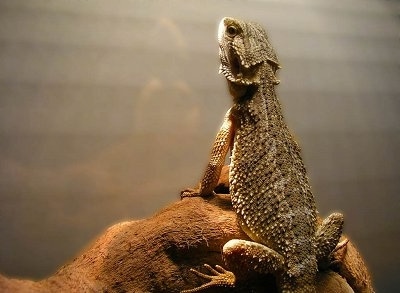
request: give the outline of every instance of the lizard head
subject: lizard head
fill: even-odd
[[[220,22],[218,31],[219,55],[221,63],[219,72],[223,74],[227,79],[231,83],[238,87],[260,84],[262,75],[261,68],[269,65],[273,72],[274,83],[279,83],[275,77],[276,70],[280,68],[279,62],[275,53],[269,42],[268,37],[265,31],[259,24],[251,22],[246,22],[225,16]]]

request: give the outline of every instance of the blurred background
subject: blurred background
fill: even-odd
[[[393,292],[399,287],[400,243],[400,154],[400,89],[399,2],[380,0],[322,1],[316,0],[222,1],[140,1],[0,0],[0,273],[15,277],[38,279],[48,276],[74,257],[107,227],[123,220],[148,217],[178,198],[180,189],[196,184],[204,169],[215,134],[230,103],[224,78],[218,75],[218,63],[216,34],[219,20],[226,15],[261,22],[267,30],[283,66],[279,74],[282,83],[278,87],[287,122],[301,145],[320,213],[324,216],[336,209],[345,214],[345,231],[359,248],[371,270],[377,292]]]

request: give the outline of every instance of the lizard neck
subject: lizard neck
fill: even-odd
[[[238,127],[250,124],[262,126],[268,134],[275,138],[284,133],[289,134],[289,131],[283,118],[281,106],[276,94],[275,89],[276,80],[275,75],[271,67],[267,63],[260,68],[262,72],[259,84],[246,86],[228,82],[229,86],[229,89],[234,101],[233,112],[235,118],[236,126]]]
[[[276,82],[275,75],[272,69],[269,65],[264,65],[263,72],[260,85],[258,91],[258,93],[262,98],[264,102],[266,110],[267,132],[274,138],[285,138],[285,140],[291,140],[291,135],[282,114],[282,108],[279,100],[276,94],[275,89]]]

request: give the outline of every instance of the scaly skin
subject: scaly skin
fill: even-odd
[[[232,202],[242,228],[254,242],[242,240],[231,240],[223,248],[224,261],[231,269],[256,271],[275,274],[280,291],[301,293],[315,292],[315,277],[320,263],[327,259],[338,243],[343,225],[343,218],[341,214],[335,213],[329,216],[322,224],[318,224],[315,202],[300,153],[300,148],[290,133],[282,115],[281,106],[275,92],[274,86],[279,83],[275,74],[280,67],[279,62],[269,42],[267,35],[260,25],[231,18],[224,18],[220,24],[218,36],[221,63],[220,72],[226,77],[230,93],[233,99],[233,105],[226,115],[213,147],[209,164],[198,189],[188,189],[182,192],[182,197],[211,195],[217,183],[226,155],[233,143],[229,177]],[[207,266],[213,275],[206,275],[195,271],[199,276],[206,277],[211,281],[203,286],[183,291],[187,293],[194,292],[213,286],[234,286],[235,280],[234,274],[228,271],[214,270]]]

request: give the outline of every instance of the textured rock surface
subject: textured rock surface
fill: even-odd
[[[176,202],[162,210],[152,217],[144,220],[123,222],[110,227],[92,244],[70,263],[64,266],[52,276],[42,281],[19,280],[0,277],[0,292],[168,292],[178,292],[183,289],[199,285],[204,281],[189,272],[190,266],[201,269],[202,263],[221,264],[221,248],[229,239],[236,238],[248,239],[237,224],[235,214],[231,209],[230,199],[228,195],[220,195],[211,199],[191,198]],[[354,292],[371,292],[371,284],[368,272],[359,254],[353,245],[348,245],[347,249],[338,252],[337,258],[342,260],[338,270],[348,279],[348,283],[338,274],[332,271],[318,273],[318,292],[353,292],[349,285],[353,286]],[[236,289],[214,288],[205,292],[266,292],[276,292],[273,279],[267,276],[251,275],[240,277]],[[218,192],[227,191],[227,173],[225,168],[222,173]]]

